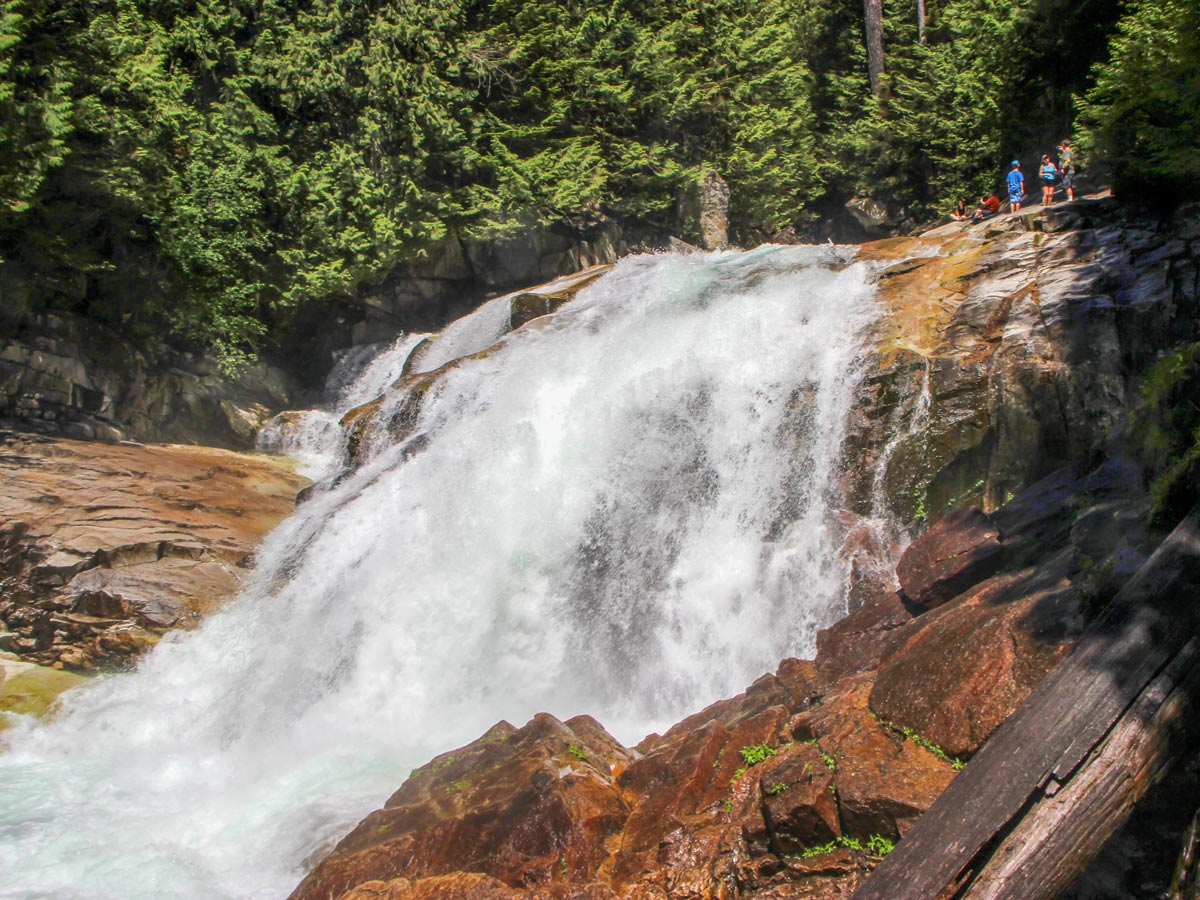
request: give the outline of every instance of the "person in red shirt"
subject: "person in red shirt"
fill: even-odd
[[[973,221],[978,221],[994,215],[999,212],[1001,204],[1000,198],[993,194],[985,198],[981,196],[978,208],[972,217]]]

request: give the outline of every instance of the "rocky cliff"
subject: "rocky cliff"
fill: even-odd
[[[401,266],[379,285],[364,285],[356,298],[310,308],[301,313],[275,354],[232,376],[222,372],[213,357],[161,341],[133,342],[117,328],[67,314],[0,311],[0,420],[19,428],[75,438],[189,443],[239,449],[252,448],[256,433],[273,414],[313,399],[311,387],[325,376],[340,357],[358,347],[392,339],[400,332],[436,330],[479,305],[487,296],[614,260],[640,238],[607,219],[576,228],[534,229],[508,239],[468,240],[449,235],[422,258]]]
[[[866,245],[861,255],[877,263],[883,315],[846,450],[844,553],[855,564],[850,616],[820,634],[814,661],[787,660],[737,697],[716,704],[634,747],[623,747],[587,716],[563,722],[541,715],[519,728],[501,721],[478,740],[415,771],[384,806],[359,823],[298,887],[292,898],[513,900],[848,897],[999,726],[1071,649],[1086,625],[1144,562],[1160,537],[1145,531],[1143,473],[1126,455],[1122,437],[1144,368],[1165,348],[1197,337],[1200,221],[1193,209],[1168,222],[1140,220],[1107,199]],[[1110,879],[1107,896],[1150,896],[1169,876],[1164,866],[1156,875]]]

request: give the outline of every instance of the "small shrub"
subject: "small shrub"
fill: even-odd
[[[588,760],[588,755],[581,745],[571,743],[568,747],[568,752],[573,756],[582,761],[587,762]]]
[[[735,783],[746,773],[747,769],[744,767],[739,767],[733,774],[730,781],[731,785]]]
[[[831,772],[835,772],[837,768],[837,759],[834,755],[821,751],[821,756],[825,765]]]
[[[766,794],[769,796],[775,796],[788,790],[788,785],[784,783],[775,783],[766,790]]]
[[[765,744],[759,744],[742,747],[739,751],[740,755],[747,766],[752,766],[760,763],[771,757],[777,755],[778,751]]]

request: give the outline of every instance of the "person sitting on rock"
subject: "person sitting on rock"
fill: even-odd
[[[957,202],[952,216],[957,221],[963,221],[968,217],[966,206],[966,202],[965,198],[960,198]]]
[[[1020,170],[1020,164],[1018,160],[1012,160],[1011,169],[1006,178],[1010,208],[1013,213],[1020,210],[1024,194],[1024,177]]]
[[[994,193],[985,198],[980,196],[979,206],[972,217],[972,221],[980,221],[995,215],[999,212],[1001,204],[1000,200]]]

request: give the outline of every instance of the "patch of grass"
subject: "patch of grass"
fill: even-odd
[[[724,752],[724,747],[718,753],[712,765],[712,769],[717,769],[721,764]]]
[[[728,797],[723,801],[723,807],[726,812],[731,812],[733,803],[732,798]]]
[[[872,835],[867,839],[866,846],[867,850],[873,855],[881,857],[887,856],[895,847],[895,842],[881,834]]]
[[[877,721],[890,731],[919,746],[951,765],[956,770],[960,770],[964,764],[962,760],[948,755],[940,746],[906,726],[900,726],[893,722],[876,716]]]
[[[781,794],[789,789],[789,785],[782,783],[774,783],[764,792],[769,796],[775,796]]]
[[[926,505],[926,498],[923,492],[918,498],[913,513],[914,520],[918,522],[923,522],[927,520],[928,516]]]
[[[568,752],[573,756],[582,761],[587,762],[589,758],[582,746],[573,743],[568,745]]]
[[[469,781],[465,780],[458,780],[446,786],[446,792],[449,794],[459,793],[469,787]]]
[[[760,763],[771,757],[777,755],[778,751],[766,744],[758,744],[741,747],[739,752],[743,760],[747,766],[752,766]]]
[[[457,756],[452,755],[433,762],[430,767],[430,771],[435,774],[441,770],[457,761]]]
[[[824,844],[816,845],[804,849],[800,854],[801,858],[807,859],[833,852],[839,845],[837,839]]]
[[[980,478],[977,482],[968,488],[962,493],[950,499],[946,506],[947,510],[953,509],[960,503],[969,498],[980,495],[984,487],[984,480]]]
[[[735,783],[746,773],[747,769],[744,767],[739,767],[733,774],[730,780],[731,785]]]
[[[799,856],[804,859],[809,859],[833,852],[838,848],[842,848],[857,852],[865,850],[875,856],[885,856],[894,849],[895,843],[885,836],[876,834],[867,838],[864,847],[864,842],[857,838],[844,835],[826,843],[812,846],[803,850]]]
[[[831,772],[835,772],[837,768],[837,759],[834,755],[827,753],[822,750],[820,754],[825,765]]]

